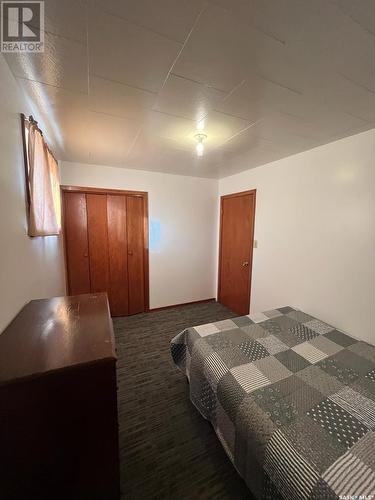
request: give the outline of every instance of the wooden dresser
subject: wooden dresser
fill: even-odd
[[[0,336],[0,500],[22,499],[53,500],[110,500],[119,498],[118,430],[116,382],[116,357],[113,331],[106,294],[89,294],[32,301],[25,306]]]

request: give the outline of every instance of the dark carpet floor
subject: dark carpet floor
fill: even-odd
[[[118,359],[118,389],[121,483],[122,499],[243,499],[251,497],[244,483],[227,457],[209,422],[204,420],[189,400],[188,385],[185,377],[174,365],[170,357],[169,342],[178,333],[187,327],[225,319],[236,315],[217,302],[184,306],[114,320]]]

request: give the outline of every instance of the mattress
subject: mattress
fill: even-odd
[[[305,312],[286,306],[278,309],[189,328],[180,333],[171,342],[171,353],[175,363],[190,380],[190,399],[203,416],[211,422],[226,452],[256,498],[273,499],[281,498],[297,500],[310,498],[315,499],[350,498],[359,495],[375,495],[375,347],[353,338]]]

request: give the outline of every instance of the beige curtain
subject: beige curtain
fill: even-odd
[[[34,124],[29,124],[28,131],[28,145],[27,149],[29,169],[29,186],[30,200],[29,223],[29,236],[43,236],[59,234],[61,225],[60,200],[60,188],[58,172],[58,166],[56,161],[50,152],[38,128]]]

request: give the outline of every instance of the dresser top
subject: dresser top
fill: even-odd
[[[106,359],[116,360],[112,321],[110,316],[107,297],[106,293],[100,293],[35,300],[27,303],[0,336],[0,384],[24,378],[37,376],[78,365],[99,362]]]

